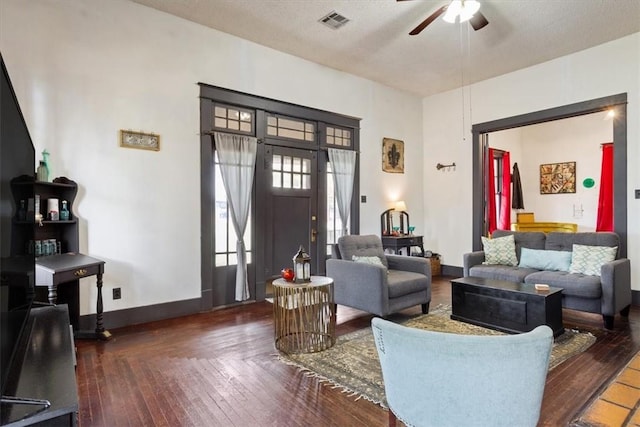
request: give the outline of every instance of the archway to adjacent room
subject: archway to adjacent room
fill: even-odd
[[[484,152],[488,145],[488,135],[493,132],[589,114],[601,111],[612,110],[616,113],[613,123],[614,162],[614,230],[620,237],[620,250],[621,256],[626,256],[627,224],[627,127],[626,113],[627,93],[610,96],[521,115],[473,125],[472,129],[473,139],[473,169],[472,242],[474,250],[480,250],[483,227],[485,191],[484,184],[485,169],[483,160]]]

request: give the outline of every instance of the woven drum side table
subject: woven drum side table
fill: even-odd
[[[318,352],[329,348],[335,344],[335,331],[336,315],[334,299],[333,279],[326,277],[312,275],[310,283],[299,284],[288,282],[283,279],[277,279],[273,281],[274,298],[274,305],[275,347],[279,350],[286,353],[307,353]]]

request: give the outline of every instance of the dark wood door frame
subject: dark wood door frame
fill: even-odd
[[[258,146],[255,182],[265,182],[265,170],[263,165],[265,154],[265,135],[259,133],[264,127],[267,112],[351,129],[353,133],[353,150],[359,151],[359,133],[360,119],[348,116],[240,92],[215,86],[199,83],[200,91],[200,143],[201,245],[201,310],[209,310],[216,307],[238,304],[223,286],[216,286],[216,280],[230,281],[235,277],[235,266],[226,268],[222,271],[216,271],[213,261],[215,223],[213,219],[214,201],[211,195],[214,194],[214,154],[211,134],[214,102],[255,110]],[[255,184],[252,200],[253,235],[251,245],[253,249],[253,257],[249,273],[255,282],[255,291],[250,298],[260,301],[265,299],[265,268],[264,255],[259,248],[263,248],[266,225],[260,219],[260,210],[266,201],[265,196],[255,189]],[[359,233],[359,166],[357,162],[352,204],[350,226],[351,232],[355,234]],[[323,177],[326,172],[326,154],[322,155],[327,146],[320,142],[314,148],[318,153],[318,177]],[[323,199],[327,194],[322,182],[318,182],[318,209],[327,209]],[[318,254],[326,246],[321,234],[326,231],[319,227]],[[324,265],[318,265],[318,273],[324,272]],[[294,144],[283,140],[282,145]]]
[[[473,250],[482,250],[481,238],[483,230],[484,192],[484,181],[485,171],[483,159],[484,155],[483,135],[493,132],[589,114],[614,109],[615,115],[613,122],[614,163],[614,230],[620,237],[620,255],[626,258],[627,248],[627,92],[614,95],[521,115],[478,124],[472,125],[473,145],[473,165],[472,240]]]

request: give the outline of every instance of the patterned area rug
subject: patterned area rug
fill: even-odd
[[[307,373],[333,385],[352,395],[369,400],[386,408],[384,388],[378,357],[371,329],[367,328],[338,337],[334,346],[322,352],[306,354],[279,354],[279,359],[285,363],[296,366]],[[441,305],[431,310],[429,314],[416,317],[402,323],[406,326],[449,333],[473,335],[504,335],[501,332],[450,319],[450,306]],[[556,338],[552,350],[549,371],[571,357],[584,351],[597,340],[593,335],[566,329],[565,333]]]

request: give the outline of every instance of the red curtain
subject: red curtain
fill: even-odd
[[[596,231],[613,231],[613,216],[613,143],[606,143],[602,145],[602,162],[600,186]]]
[[[496,230],[496,224],[495,183],[494,160],[494,150],[490,147],[487,151],[487,174],[486,178],[487,186],[486,185],[487,191],[486,197],[487,201],[487,229],[489,234]]]
[[[510,221],[511,207],[511,177],[510,154],[509,152],[503,152],[502,161],[502,169],[503,173],[502,180],[502,186],[500,206],[500,213],[497,225],[499,229],[506,230],[510,230],[510,226],[511,220]]]

